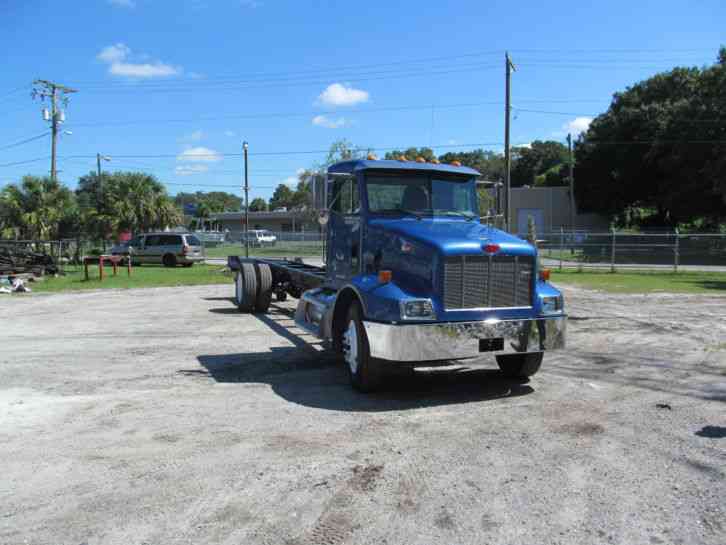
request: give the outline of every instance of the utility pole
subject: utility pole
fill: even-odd
[[[65,113],[57,107],[60,99],[66,107],[68,100],[67,94],[78,92],[77,90],[46,80],[38,79],[33,82],[35,86],[32,92],[33,98],[38,97],[42,100],[49,97],[51,108],[50,116],[51,126],[51,168],[50,173],[52,181],[56,181],[57,176],[56,159],[57,137],[59,129],[59,124],[65,120]]]
[[[245,224],[244,228],[245,246],[245,257],[249,258],[249,244],[248,229],[249,221],[248,182],[248,143],[243,141],[244,161],[244,184],[245,206]]]
[[[509,56],[508,52],[505,52],[505,145],[505,214],[505,229],[511,232],[511,227],[510,223],[511,215],[511,160],[510,137],[511,96],[511,73],[515,68]]]
[[[574,186],[574,162],[572,140],[572,136],[569,132],[567,138],[569,154],[569,182],[570,204],[570,221],[571,229],[574,233],[575,227],[575,209]]]

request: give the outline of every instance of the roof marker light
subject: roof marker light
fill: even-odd
[[[455,161],[451,161],[450,164],[451,166],[460,167],[461,165],[461,163],[457,160],[453,160]]]
[[[416,162],[419,163],[425,163],[426,161],[423,157],[419,156],[417,157],[416,158]]]
[[[377,160],[377,156],[375,154],[371,153],[370,153],[367,155],[367,159],[370,160]]]
[[[403,162],[408,161],[408,158],[404,155],[400,155],[398,158],[398,160]]]
[[[440,164],[440,163],[439,159],[435,158],[434,157],[431,161],[431,163],[436,164]]]

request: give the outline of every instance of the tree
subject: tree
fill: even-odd
[[[18,238],[31,239],[56,239],[70,236],[78,221],[78,210],[73,193],[64,185],[47,177],[24,176],[19,185],[11,184],[5,187],[0,194],[0,201],[2,205],[1,230]]]
[[[204,205],[204,209],[208,215],[200,216],[197,211],[197,217],[208,217],[210,213],[215,213],[240,210],[242,206],[242,199],[234,194],[219,191],[207,192],[198,191],[194,193],[179,193],[173,198],[176,205],[182,208],[186,205],[196,205],[198,211]]]
[[[265,211],[267,208],[267,203],[263,198],[257,197],[250,202],[249,209],[252,212]]]
[[[270,210],[273,210],[281,208],[291,208],[293,205],[293,200],[294,194],[292,189],[287,184],[279,184],[275,190],[269,202],[269,206]]]
[[[420,157],[428,161],[434,160],[435,156],[432,149],[426,147],[420,148],[411,147],[403,151],[396,150],[387,152],[384,157],[384,159],[393,160],[398,160],[401,156],[405,156],[409,160],[414,160]]]
[[[345,139],[341,139],[332,143],[329,150],[324,163],[322,164],[316,164],[313,168],[313,170],[320,171],[327,169],[327,167],[337,162],[355,159],[365,158],[371,150],[358,147],[353,145],[352,143]]]
[[[465,152],[449,152],[439,156],[439,160],[443,163],[450,163],[453,161],[459,161],[463,166],[467,166],[481,172],[481,179],[491,181],[503,181],[504,177],[504,159],[503,155],[492,151],[486,151],[481,149]]]
[[[116,172],[112,174],[104,174],[99,178],[96,173],[91,173],[79,179],[79,188],[76,193],[80,204],[82,220],[85,232],[91,236],[102,239],[106,239],[122,231],[142,231],[176,226],[182,222],[182,213],[169,197],[164,187],[154,176],[139,172]]]
[[[561,143],[553,141],[534,141],[527,147],[513,148],[513,160],[511,174],[512,187],[531,186],[537,185],[537,177],[546,175],[548,171],[552,171],[549,178],[550,183],[555,183],[559,179],[551,174],[558,172],[561,166],[568,164],[569,154],[567,147]],[[560,182],[555,185],[565,185]],[[542,177],[541,181],[546,180]]]
[[[640,82],[615,95],[609,109],[595,119],[576,145],[575,186],[579,209],[612,215],[633,216],[627,212],[634,209],[650,209],[653,213],[642,222],[670,226],[697,221],[714,228],[726,215],[726,164],[724,160],[726,133],[723,121],[726,117],[726,49],[722,48],[716,65],[704,68],[676,68]]]

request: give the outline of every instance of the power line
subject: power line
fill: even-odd
[[[233,114],[214,116],[200,116],[185,118],[129,120],[102,122],[87,122],[73,123],[72,127],[96,127],[127,126],[166,123],[192,123],[236,119],[263,119],[304,117],[320,115],[341,115],[341,110],[308,110],[296,112],[271,112],[256,114]],[[344,115],[377,113],[401,111],[431,110],[431,104],[425,105],[404,105],[373,108],[347,109]],[[559,99],[526,99],[518,100],[518,103],[541,103],[545,104],[564,103],[600,103],[604,102],[609,99],[575,99],[571,100]],[[444,109],[471,108],[492,105],[502,105],[503,101],[482,101],[480,102],[444,104],[433,104],[437,110]]]
[[[375,151],[381,151],[404,150],[410,147],[438,149],[439,148],[451,148],[485,146],[501,146],[502,142],[482,142],[478,143],[444,144],[412,146],[376,147],[360,146],[356,148],[362,151],[370,150]],[[330,149],[312,150],[276,151],[267,151],[250,153],[249,155],[263,156],[284,155],[318,154],[329,153]],[[149,158],[153,159],[174,158],[180,157],[180,153],[150,154],[135,154],[121,155],[109,153],[114,158],[120,159]],[[217,152],[209,154],[195,154],[185,161],[192,162],[196,159],[207,159],[219,157],[241,157],[243,154],[239,152]],[[95,158],[95,155],[72,155],[61,157],[63,159],[84,159]]]
[[[346,83],[354,83],[384,80],[435,76],[466,72],[471,72],[475,69],[494,68],[494,65],[486,64],[477,64],[464,67],[451,68],[429,71],[418,71],[386,73],[382,75],[373,74],[369,77],[345,77]],[[265,83],[256,82],[228,83],[206,86],[207,89],[214,89],[218,92],[252,89],[263,89],[279,87],[312,86],[331,84],[331,78],[304,80],[278,80]],[[198,92],[199,89],[189,86],[170,86],[166,82],[155,87],[126,86],[115,88],[105,88],[101,87],[86,89],[94,94],[109,94],[129,92],[144,93],[151,93]]]
[[[292,75],[311,75],[332,73],[338,77],[346,71],[354,71],[365,69],[425,63],[432,63],[469,58],[501,55],[505,50],[488,50],[483,51],[441,56],[362,64],[333,67],[318,67],[305,70],[288,70],[273,72],[248,73],[247,78],[268,78],[278,76],[288,78]],[[519,53],[538,55],[543,54],[563,53],[571,55],[575,53],[598,54],[606,53],[623,54],[644,53],[648,54],[659,53],[691,53],[714,52],[713,48],[663,49],[645,49],[641,48],[619,49],[515,49],[510,50]],[[184,85],[214,81],[238,81],[239,76],[232,74],[227,74],[194,78],[186,78],[164,82],[168,84],[177,83]],[[679,62],[684,59],[612,59],[612,62]],[[75,84],[80,84],[91,87],[95,85],[108,86],[113,84],[103,80],[88,80],[86,81],[74,81]],[[138,87],[159,85],[157,82],[116,83],[119,87],[124,85]],[[578,59],[561,59],[563,63]],[[611,59],[601,59],[607,61]]]
[[[37,140],[46,136],[50,134],[48,131],[39,135],[32,137],[10,144],[0,147],[0,150],[4,150],[27,143],[33,141]]]
[[[18,165],[27,164],[35,162],[42,161],[46,160],[50,158],[50,156],[45,156],[43,157],[42,157],[31,159],[14,162],[10,163],[0,164],[0,167],[8,167]]]

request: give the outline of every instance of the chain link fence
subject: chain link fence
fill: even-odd
[[[675,231],[668,233],[636,233],[615,231],[605,232],[563,231],[538,235],[538,245],[541,258],[548,267],[587,269],[606,269],[614,272],[619,269],[669,269],[676,272],[680,269],[707,269],[723,267],[726,271],[726,234],[714,233],[700,233],[688,234]]]
[[[726,270],[726,233],[680,233],[676,232],[636,233],[612,230],[608,232],[562,231],[537,234],[539,254],[544,266],[551,268],[583,270],[587,269],[616,271],[630,269],[653,270]],[[61,273],[71,270],[77,270],[84,256],[97,254],[110,251],[111,244],[83,239],[68,239],[51,241],[35,240],[0,240],[0,253],[15,250],[50,255]],[[324,254],[324,234],[316,232],[269,232],[275,237],[274,241],[250,243],[250,256],[265,257],[305,257],[322,259]],[[226,259],[230,255],[244,255],[245,247],[244,242],[239,240],[205,244],[206,258]],[[481,221],[496,227],[501,227],[499,217]]]

